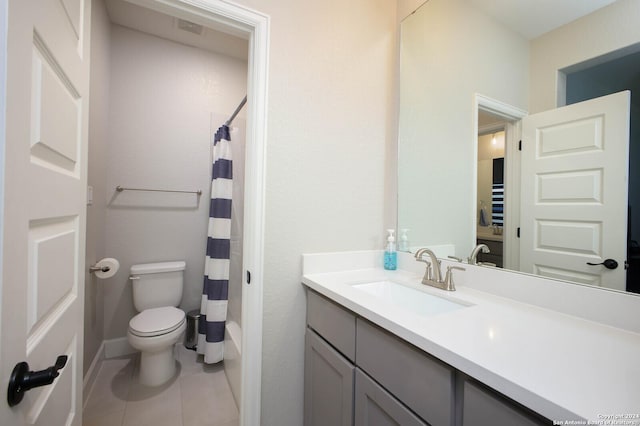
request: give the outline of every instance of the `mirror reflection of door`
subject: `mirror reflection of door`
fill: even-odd
[[[626,91],[527,116],[523,120],[521,163],[522,170],[520,268],[524,272],[599,286],[606,282],[609,287],[621,290],[626,290],[627,231],[629,126],[630,92]],[[604,263],[608,259],[614,259],[618,265]]]
[[[635,44],[625,49],[575,65],[563,70],[559,75],[561,81],[565,81],[565,90],[564,103],[568,105],[626,90],[631,91],[630,123],[629,155],[628,206],[627,257],[628,265],[627,274],[626,291],[640,293],[640,167],[636,166],[640,158],[640,72],[640,44]]]

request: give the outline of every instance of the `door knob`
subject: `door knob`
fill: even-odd
[[[17,405],[22,401],[25,392],[33,388],[51,384],[59,374],[58,370],[62,369],[66,364],[68,358],[65,354],[57,357],[55,365],[43,370],[37,371],[29,371],[29,366],[27,362],[21,362],[15,365],[10,377],[7,394],[7,401],[10,407]]]
[[[607,259],[600,263],[595,263],[587,262],[587,265],[595,266],[599,265],[603,265],[605,268],[610,269],[615,269],[618,267],[618,263],[616,260],[612,259]]]

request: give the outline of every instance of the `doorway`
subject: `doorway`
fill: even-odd
[[[477,208],[475,224],[475,243],[488,245],[491,253],[483,253],[478,260],[507,269],[518,270],[520,253],[519,248],[518,231],[520,212],[520,158],[517,154],[520,134],[520,120],[527,115],[527,112],[516,107],[480,94],[476,94],[474,115],[476,133],[475,154],[477,174],[481,169],[480,161],[487,161],[491,157],[490,163],[486,163],[486,180],[491,180],[491,190],[485,190],[485,201],[476,189],[474,196]],[[485,226],[480,225],[480,215],[483,207],[481,201],[484,201],[487,211],[484,222]],[[486,139],[487,147],[485,154],[481,154],[480,144],[482,138]],[[493,178],[494,158],[499,160],[495,164],[496,178]],[[476,188],[480,180],[476,175]],[[494,204],[493,199],[495,195],[495,216],[493,209]],[[489,207],[489,197],[491,197],[491,211]]]
[[[84,240],[85,220],[84,203],[92,198],[86,186],[87,124],[88,97],[86,71],[89,60],[88,37],[90,7],[82,7],[82,2],[44,2],[36,8],[32,2],[4,0],[0,19],[7,24],[10,37],[2,38],[2,53],[0,60],[9,68],[8,81],[1,91],[3,110],[18,112],[25,120],[12,120],[10,137],[1,136],[2,151],[29,160],[29,150],[34,150],[48,170],[71,178],[67,189],[54,179],[37,179],[52,198],[35,197],[44,207],[55,206],[55,221],[31,220],[34,209],[23,215],[7,214],[28,205],[7,194],[2,201],[3,229],[18,229],[22,234],[5,235],[5,240],[22,256],[11,275],[4,274],[1,299],[3,316],[12,320],[4,322],[1,345],[4,349],[1,370],[9,373],[17,361],[27,359],[42,367],[51,356],[50,352],[72,354],[63,374],[63,385],[49,388],[44,392],[33,392],[16,408],[10,409],[4,404],[0,409],[0,418],[11,424],[47,422],[64,423],[57,418],[66,418],[69,424],[80,425],[81,419],[83,366],[82,357],[82,336],[82,320],[85,285],[91,285],[85,278]],[[251,205],[245,212],[246,234],[251,235],[244,249],[243,269],[251,274],[251,287],[243,291],[243,323],[248,324],[242,339],[246,356],[242,356],[241,424],[260,424],[260,414],[263,256],[264,166],[265,159],[269,17],[243,7],[216,0],[211,0],[194,5],[177,0],[127,0],[132,3],[201,25],[242,36],[249,40],[247,139],[247,169],[251,170],[246,181],[246,193]],[[50,231],[62,245],[42,245],[50,259],[58,259],[56,267],[65,273],[46,277],[47,285],[63,294],[63,303],[46,307],[47,312],[55,314],[65,313],[65,333],[73,338],[64,339],[45,328],[40,330],[38,342],[44,342],[36,352],[33,339],[28,340],[25,333],[32,318],[11,314],[7,306],[18,312],[28,312],[25,280],[35,265],[27,265],[25,247],[32,242],[33,231],[25,239],[24,222],[36,231]],[[56,126],[50,128],[66,135],[76,132],[77,137],[63,139],[77,145],[59,144],[49,151],[43,145],[33,148],[28,145],[29,119],[40,118],[40,114],[29,114],[27,99],[34,90],[31,82],[46,82],[49,99],[63,99],[66,103],[47,103],[47,120],[55,116]],[[12,194],[25,192],[18,173],[13,169],[4,170],[4,181]],[[51,342],[73,342],[66,348],[53,348]],[[9,251],[3,248],[3,265],[12,264],[6,256]],[[36,30],[47,29],[44,40]],[[17,334],[6,333],[10,328],[18,330]],[[46,240],[38,234],[36,242]],[[72,74],[72,79],[66,78],[65,72]],[[77,36],[64,38],[62,34]],[[7,276],[21,277],[9,280]]]
[[[227,318],[232,320],[233,330],[240,330],[239,324],[246,324],[245,332],[224,333],[235,338],[237,348],[244,347],[241,357],[231,360],[225,365],[240,412],[241,422],[259,415],[259,374],[244,373],[261,364],[257,350],[260,322],[254,318],[261,310],[258,290],[261,284],[261,229],[256,224],[262,214],[261,189],[263,178],[253,173],[262,171],[264,141],[260,141],[261,123],[256,118],[254,83],[261,90],[263,71],[256,66],[255,55],[264,55],[256,41],[265,17],[255,16],[241,8],[215,4],[185,9],[184,3],[129,0],[106,0],[110,20],[118,26],[111,33],[110,60],[116,62],[109,80],[112,98],[109,116],[109,166],[112,170],[107,175],[107,230],[109,243],[105,251],[126,261],[121,275],[126,276],[130,263],[143,263],[176,258],[186,249],[188,259],[182,308],[186,311],[200,307],[203,266],[209,202],[211,128],[215,129],[227,120],[244,95],[248,95],[246,125],[242,115],[231,124],[231,138],[238,144],[238,135],[246,131],[246,145],[234,163],[236,182],[245,183],[244,212],[244,244],[237,241],[242,232],[231,237],[231,284]],[[121,321],[130,315],[129,289],[121,278],[119,295],[107,295],[108,320]],[[202,190],[202,196],[175,194],[167,197],[156,193],[113,193],[113,184],[136,187]],[[143,228],[153,221],[166,237],[156,240]],[[226,58],[210,64],[206,51]],[[122,332],[111,331],[104,339],[110,344]],[[181,249],[157,249],[162,240]],[[244,66],[235,64],[244,49]],[[244,279],[250,270],[252,277],[250,289]],[[138,235],[130,243],[122,244],[128,237]],[[187,216],[194,216],[194,226],[189,225]],[[142,255],[150,241],[153,249]],[[224,108],[215,95],[226,100]],[[127,118],[137,110],[138,118]],[[234,13],[237,19],[222,18]],[[234,207],[242,206],[235,196]],[[125,224],[135,224],[135,232]],[[143,102],[152,102],[147,109]],[[166,84],[159,83],[162,75]],[[200,177],[190,177],[194,172]],[[233,259],[243,259],[240,264]]]

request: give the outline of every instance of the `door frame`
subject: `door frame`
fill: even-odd
[[[519,247],[517,235],[517,229],[519,225],[520,209],[520,157],[517,153],[517,147],[521,132],[520,120],[528,115],[527,111],[481,94],[474,93],[473,116],[474,142],[473,147],[473,164],[474,168],[473,179],[473,188],[477,188],[478,160],[478,135],[479,131],[478,120],[478,114],[479,110],[487,111],[504,118],[505,136],[505,182],[504,191],[505,196],[503,238],[503,268],[517,270],[519,262]],[[476,189],[472,196],[474,209],[471,213],[473,218],[472,230],[476,236],[477,232],[476,210],[478,201]]]
[[[248,101],[246,145],[245,198],[252,201],[245,204],[243,270],[251,275],[250,284],[245,281],[242,295],[242,319],[241,390],[239,405],[240,425],[260,425],[261,403],[263,288],[264,268],[265,187],[266,165],[268,79],[270,22],[268,15],[240,5],[220,0],[126,0],[132,3],[210,27],[214,29],[249,39],[247,96]]]
[[[0,131],[0,319],[2,316],[3,275],[3,259],[4,237],[4,184],[6,132],[7,131]],[[0,129],[6,129],[6,79],[7,57],[7,37],[6,30],[0,31]],[[8,0],[0,0],[0,28],[6,29],[8,24],[7,20],[8,10]],[[0,327],[0,342],[2,337],[2,327]],[[1,417],[0,422],[5,422]],[[0,357],[4,354],[0,351]],[[2,361],[0,358],[0,365],[2,365]]]
[[[242,371],[242,387],[239,405],[241,425],[260,424],[261,400],[261,374],[264,250],[264,229],[267,122],[270,17],[257,11],[222,0],[125,0],[137,5],[202,24],[249,40],[248,85],[247,144],[246,162],[247,166],[245,196],[253,201],[245,207],[245,240],[249,243],[244,245],[243,269],[251,272],[251,284],[244,282],[242,307],[242,320],[243,324],[241,365]],[[5,32],[0,32],[0,128],[4,128],[6,109],[6,67],[7,41]],[[4,153],[6,144],[4,132],[0,132],[0,208],[0,233],[3,225],[4,185]],[[0,28],[6,28],[8,0],[0,0]],[[0,255],[4,247],[4,241],[0,239]],[[2,274],[0,274],[0,290],[2,290]],[[2,269],[2,256],[0,256],[0,273]]]

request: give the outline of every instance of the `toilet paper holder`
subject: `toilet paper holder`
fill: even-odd
[[[101,279],[107,279],[113,277],[118,272],[120,265],[117,259],[111,258],[105,258],[96,262],[89,267],[89,272],[93,274],[96,278]]]
[[[111,268],[108,266],[101,267],[93,265],[95,266],[89,266],[89,271],[92,273],[100,271],[101,272],[106,272],[110,271]]]

